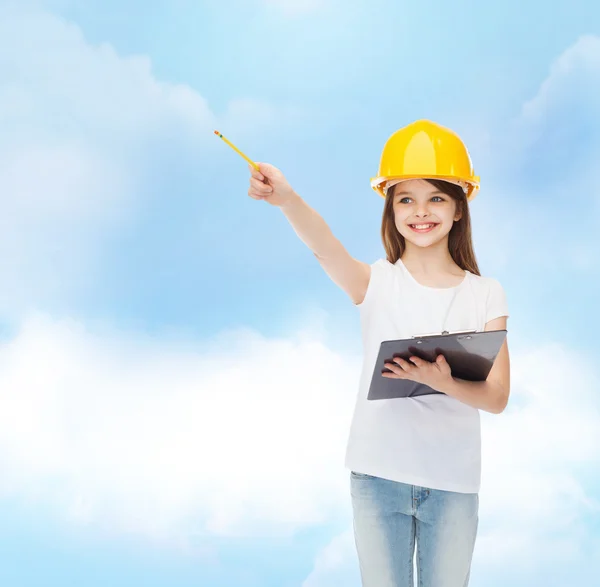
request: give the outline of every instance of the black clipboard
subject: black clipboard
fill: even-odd
[[[381,343],[367,398],[369,400],[404,398],[443,393],[425,385],[409,380],[393,379],[382,376],[382,371],[390,371],[383,365],[396,357],[400,357],[407,360],[412,356],[417,356],[432,363],[439,354],[444,355],[451,368],[453,377],[473,381],[484,381],[487,377],[507,335],[507,330],[477,332],[464,332],[448,334],[418,336],[406,339],[384,341]]]

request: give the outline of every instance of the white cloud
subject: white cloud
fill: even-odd
[[[359,587],[360,581],[359,569],[356,558],[354,536],[352,529],[335,536],[329,544],[320,552],[315,561],[314,568],[300,587],[328,587],[332,585],[343,585],[347,587]]]
[[[75,322],[53,320],[37,314],[0,351],[0,440],[1,492],[43,502],[72,522],[133,533],[172,544],[184,544],[199,535],[244,536],[292,534],[302,528],[325,526],[350,515],[347,471],[343,467],[343,454],[355,393],[360,358],[338,355],[308,331],[290,339],[267,339],[252,331],[225,332],[218,338],[199,345],[182,339],[162,340],[118,334],[109,330],[92,332]],[[597,470],[600,459],[600,417],[597,396],[598,376],[589,360],[557,344],[532,351],[513,351],[513,397],[507,413],[484,418],[484,470],[480,531],[476,561],[479,569],[501,571],[505,557],[511,557],[511,572],[542,564],[548,552],[565,564],[579,560],[590,543],[587,518],[598,513],[598,498],[579,476],[581,471]],[[306,585],[323,584],[322,577],[354,577],[356,568],[351,536],[343,534],[323,553]]]
[[[566,102],[576,100],[582,104],[586,104],[598,112],[600,107],[596,98],[600,89],[600,37],[592,35],[583,35],[570,47],[559,56],[552,65],[549,75],[541,85],[536,95],[530,100],[524,103],[521,114],[522,119],[532,126],[546,127],[557,122],[548,115],[561,114]]]
[[[542,348],[514,353],[511,371],[516,393],[514,407],[502,416],[485,418],[484,451],[485,474],[482,490],[482,528],[479,545],[479,556],[486,564],[503,566],[507,556],[513,567],[541,564],[552,551],[554,562],[569,562],[581,556],[585,549],[586,521],[600,510],[600,496],[597,488],[585,487],[581,473],[596,469],[600,463],[600,401],[596,393],[600,383],[596,368],[591,359],[559,344],[548,344]],[[571,546],[568,550],[563,547],[565,542]]]
[[[160,173],[162,164],[171,184],[181,180],[181,170],[171,171],[168,164],[181,148],[182,158],[191,157],[208,167],[206,153],[211,147],[218,157],[237,163],[236,155],[218,144],[212,132],[216,128],[236,142],[252,145],[274,128],[309,127],[304,123],[315,114],[290,105],[277,106],[241,96],[230,101],[218,120],[203,97],[187,85],[160,82],[153,73],[151,60],[145,55],[122,56],[109,43],[91,44],[77,25],[34,7],[0,4],[0,153],[3,163],[0,173],[0,200],[4,218],[0,239],[0,315],[15,317],[33,307],[61,311],[87,294],[113,238],[124,233],[152,183],[148,176]]]
[[[41,314],[19,325],[19,334],[2,348],[0,454],[2,491],[52,503],[71,520],[128,529],[162,537],[201,529],[220,534],[254,532],[253,520],[264,522],[264,532],[279,531],[324,520],[336,500],[344,432],[332,420],[348,418],[355,362],[335,356],[317,341],[266,341],[253,333],[231,333],[244,355],[234,358],[242,373],[224,357],[175,343],[128,339],[120,335],[93,336],[75,322],[54,322]],[[68,307],[72,291],[89,284],[104,239],[127,219],[138,196],[148,144],[175,133],[190,141],[215,140],[209,130],[218,125],[203,98],[187,86],[160,83],[152,73],[150,60],[143,56],[122,57],[109,44],[89,45],[79,27],[38,9],[4,5],[0,6],[0,152],[4,163],[0,175],[4,225],[0,235],[0,317],[24,315],[28,309],[55,300]],[[240,99],[230,103],[223,119],[230,129],[251,114],[261,114],[255,125],[275,123],[278,111],[257,101]],[[279,497],[263,499],[265,481]],[[282,492],[290,483],[304,492]]]
[[[343,450],[355,388],[357,360],[338,356],[305,333],[292,340],[267,340],[254,332],[229,332],[201,347],[174,340],[161,342],[88,332],[75,322],[56,322],[38,314],[25,323],[17,336],[0,351],[0,462],[3,472],[0,490],[47,502],[72,520],[137,532],[165,540],[202,532],[223,535],[286,533],[302,527],[325,523],[339,508],[348,478],[343,468]]]
[[[499,157],[494,176],[503,177],[504,183],[496,186],[496,213],[491,215],[489,222],[502,228],[504,254],[515,264],[533,268],[541,273],[570,270],[582,274],[597,273],[600,266],[591,251],[597,250],[599,242],[594,222],[600,211],[600,192],[596,176],[597,161],[600,157],[600,103],[597,98],[600,93],[600,36],[584,35],[557,57],[535,95],[525,102],[515,120],[505,125],[502,135],[496,137],[492,151]]]
[[[600,152],[600,104],[596,97],[600,94],[600,36],[584,35],[562,53],[551,66],[548,77],[544,80],[535,95],[524,103],[518,117],[508,126],[502,151],[506,153],[509,164],[523,170],[546,191],[553,183],[556,188],[563,191],[566,187],[574,194],[587,185],[586,198],[593,196],[600,205],[600,193],[591,189],[594,184],[589,184]]]
[[[102,242],[123,225],[138,197],[144,170],[144,152],[152,142],[174,131],[184,140],[198,142],[214,124],[214,118],[203,98],[187,86],[161,83],[153,76],[149,59],[143,56],[122,57],[108,44],[93,46],[86,41],[78,27],[62,19],[35,9],[2,5],[0,10],[0,153],[3,163],[0,173],[0,197],[4,220],[0,236],[0,275],[3,285],[0,295],[0,314],[17,314],[29,307],[59,300],[66,304],[70,294],[86,287],[98,259]]]
[[[36,10],[26,11],[7,10],[0,22],[0,32],[4,40],[0,54],[0,61],[5,67],[2,79],[2,99],[23,115],[27,113],[27,122],[43,129],[60,130],[62,135],[90,130],[106,133],[103,138],[110,139],[114,147],[119,147],[117,139],[125,136],[131,140],[142,139],[165,124],[179,122],[182,126],[197,125],[196,129],[204,130],[213,117],[205,100],[187,86],[161,83],[153,75],[150,59],[144,55],[120,56],[110,44],[104,43],[94,46],[88,43],[77,26],[59,17]]]

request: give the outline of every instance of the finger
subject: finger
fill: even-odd
[[[266,185],[261,181],[253,177],[250,180],[251,188],[256,192],[265,194],[270,193],[274,190],[270,185]]]
[[[249,190],[248,193],[248,195],[252,198],[256,200],[263,200],[268,196],[258,194],[255,192],[251,190]]]
[[[261,181],[265,181],[265,176],[253,166],[249,164],[248,163],[248,167],[251,173],[252,177],[253,177]]]
[[[411,362],[417,366],[417,367],[421,367],[425,366],[426,362],[427,361],[425,361],[419,357],[415,356],[411,356],[410,358],[410,362]]]
[[[395,366],[385,365],[388,369],[392,370],[392,372],[382,371],[382,376],[395,379],[405,379],[406,375],[399,367]]]
[[[256,177],[252,176],[250,179],[250,182],[252,186],[263,188],[267,187],[271,187],[266,181],[266,179],[262,180]]]
[[[393,360],[405,371],[409,371],[414,366],[412,365],[407,361],[399,357],[395,357]]]
[[[451,368],[449,364],[443,355],[439,355],[436,359],[436,363],[441,371],[444,372],[451,372]]]
[[[382,376],[387,378],[396,379],[406,379],[406,377],[405,375],[401,375],[394,373],[382,372]]]
[[[436,357],[435,362],[439,367],[443,367],[448,364],[444,356],[440,354]]]
[[[397,375],[404,375],[404,373],[403,369],[399,366],[393,363],[385,363],[384,366],[385,367],[390,370]]]

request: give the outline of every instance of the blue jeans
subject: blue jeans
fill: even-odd
[[[413,587],[413,559],[416,542],[416,566],[419,587],[467,587],[478,524],[479,495],[475,493],[468,494],[430,489],[401,483],[367,475],[351,472],[351,490],[354,519],[354,533],[363,587]]]

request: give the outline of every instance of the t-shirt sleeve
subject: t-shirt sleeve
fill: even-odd
[[[500,282],[495,279],[491,278],[489,280],[489,288],[486,306],[486,323],[496,318],[505,316],[508,317],[509,315],[507,300],[505,291]]]
[[[379,259],[371,264],[371,274],[365,297],[361,303],[354,305],[362,310],[361,311],[370,306],[373,299],[377,296],[377,292],[384,290],[384,284],[386,280],[388,272],[388,262],[384,259]]]

